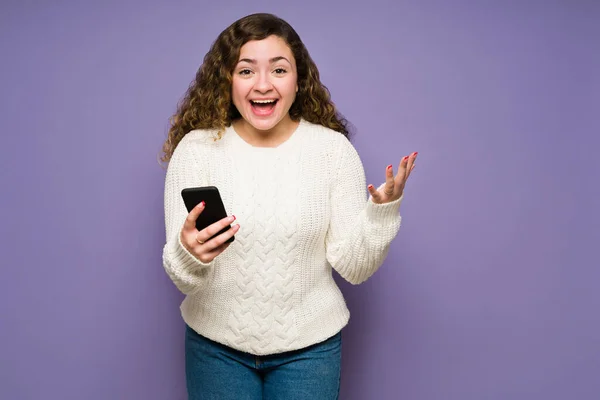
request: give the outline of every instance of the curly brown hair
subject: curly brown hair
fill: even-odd
[[[227,127],[241,115],[231,100],[232,74],[239,57],[241,47],[248,41],[264,39],[272,35],[282,38],[291,49],[297,65],[298,92],[289,112],[291,119],[297,121],[302,118],[312,123],[319,124],[339,132],[349,138],[349,123],[337,110],[331,99],[329,90],[321,83],[318,69],[296,31],[284,20],[272,14],[258,13],[241,18],[222,31],[210,48],[183,98],[179,103],[176,112],[170,119],[170,126],[167,139],[163,145],[161,161],[168,162],[181,139],[189,132],[195,129],[204,129],[217,130],[219,139]]]

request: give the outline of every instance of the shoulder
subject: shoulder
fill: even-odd
[[[360,157],[356,149],[349,139],[343,134],[332,129],[321,125],[303,121],[302,127],[305,129],[305,142],[311,149],[311,153],[319,160],[318,162],[324,163],[323,167],[331,171],[339,171],[341,170],[350,171],[358,176],[363,173],[363,165]]]
[[[218,132],[215,130],[197,129],[189,132],[181,139],[175,148],[169,162],[169,166],[196,164],[203,162],[211,153],[209,149],[217,146],[223,139],[218,139]]]
[[[174,153],[183,153],[187,154],[199,152],[203,152],[204,150],[213,149],[222,145],[224,134],[219,135],[217,130],[205,129],[196,129],[187,133],[180,141],[177,145]]]
[[[306,132],[307,138],[310,142],[317,145],[328,152],[335,154],[338,153],[357,153],[353,145],[348,138],[341,133],[322,125],[313,123],[303,120],[302,125]]]
[[[189,148],[194,147],[215,147],[220,140],[217,130],[207,129],[196,129],[189,132],[183,137],[177,147]]]

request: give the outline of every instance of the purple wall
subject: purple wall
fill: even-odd
[[[156,161],[170,115],[209,46],[223,28],[239,16],[258,11],[272,11],[291,21],[304,39],[339,107],[360,131],[354,142],[364,161],[370,183],[380,182],[386,165],[415,149],[421,154],[403,206],[404,225],[384,267],[370,280],[357,288],[340,282],[353,315],[344,337],[342,399],[480,400],[597,399],[600,395],[600,291],[598,162],[600,98],[599,70],[600,3],[592,1],[466,2],[396,4],[372,0],[351,7],[347,1],[262,2],[239,2],[216,8],[215,2],[135,1],[117,5],[75,2],[3,2],[0,6],[0,122],[2,126],[0,316],[0,399],[184,399],[183,326],[178,309],[181,297],[161,268],[161,250],[164,239],[162,196],[164,173]]]

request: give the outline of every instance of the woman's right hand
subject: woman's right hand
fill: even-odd
[[[188,251],[196,257],[201,262],[207,264],[226,249],[232,243],[226,243],[239,229],[239,224],[234,225],[225,232],[211,239],[211,237],[229,225],[235,220],[235,216],[226,217],[214,223],[199,232],[196,228],[196,221],[198,217],[204,210],[205,206],[204,202],[201,203],[194,207],[188,215],[185,221],[180,234],[181,241]]]

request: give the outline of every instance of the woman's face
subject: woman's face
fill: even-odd
[[[294,57],[290,49],[284,40],[276,36],[271,36],[266,39],[248,42],[241,48],[238,62],[233,71],[232,90],[232,101],[244,120],[257,130],[269,131],[276,127],[285,119],[289,119],[289,110],[295,99],[298,88],[297,83],[297,71]]]

